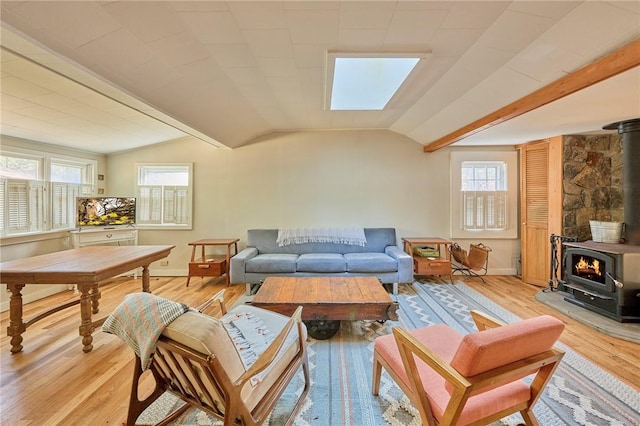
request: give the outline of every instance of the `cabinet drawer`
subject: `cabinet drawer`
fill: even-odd
[[[220,276],[226,273],[226,259],[214,259],[204,262],[193,262],[189,263],[189,276]]]
[[[417,275],[451,275],[451,265],[450,261],[446,260],[432,260],[424,258],[414,258],[414,270]]]
[[[79,241],[81,245],[85,244],[100,243],[107,243],[112,241],[135,240],[135,231],[131,231],[129,232],[120,232],[92,233],[88,233],[79,236]]]

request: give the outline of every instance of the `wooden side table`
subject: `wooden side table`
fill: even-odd
[[[454,243],[452,241],[436,237],[417,237],[413,238],[402,238],[404,251],[413,257],[414,275],[421,275],[438,276],[449,275],[452,284],[454,283],[452,273],[449,248]],[[418,256],[414,254],[414,248],[419,246],[430,246],[438,249],[439,256],[429,257]]]
[[[231,247],[234,246],[234,255],[238,253],[238,249],[237,244],[240,239],[203,239],[189,243],[192,248],[192,253],[189,265],[189,270],[186,285],[188,287],[191,276],[198,276],[202,278],[206,276],[211,276],[218,277],[226,274],[226,283],[228,286],[230,281],[229,272],[229,267],[231,255]],[[206,246],[226,246],[226,256],[220,255],[206,254]],[[200,249],[200,257],[196,258],[198,246]]]

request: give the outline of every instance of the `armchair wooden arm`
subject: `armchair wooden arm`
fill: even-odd
[[[234,382],[234,386],[244,386],[245,383],[253,377],[261,372],[271,365],[282,348],[294,324],[301,324],[301,320],[302,306],[299,306],[294,312],[283,329],[267,348],[244,374],[243,374]],[[298,337],[300,345],[300,348],[304,348],[304,334],[300,326],[298,329]]]
[[[489,328],[495,328],[504,325],[504,323],[494,318],[487,314],[480,311],[475,310],[471,310],[470,314],[476,326],[479,331],[485,330]]]
[[[424,387],[421,381],[421,376],[414,355],[424,362],[449,382],[456,384],[458,388],[465,389],[470,386],[470,383],[444,360],[404,330],[398,327],[393,327],[392,331],[398,345],[402,361],[407,375],[409,379],[409,388],[410,392],[405,391],[420,413],[422,419],[424,424],[430,426],[435,426],[434,416],[431,409],[431,405]]]
[[[205,309],[209,307],[217,301],[219,304],[221,311],[222,316],[227,313],[226,304],[225,306],[224,297],[225,289],[222,289],[213,296],[203,303],[196,308],[197,311],[203,313]]]

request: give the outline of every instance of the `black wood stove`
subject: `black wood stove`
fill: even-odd
[[[634,246],[622,244],[603,243],[589,241],[585,242],[564,242],[564,279],[559,282],[558,290],[568,293],[564,300],[621,322],[640,322],[640,246]]]

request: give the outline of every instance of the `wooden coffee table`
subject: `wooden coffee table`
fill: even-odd
[[[290,316],[298,306],[303,306],[302,318],[307,326],[309,334],[316,339],[327,339],[334,335],[339,328],[341,320],[397,320],[398,303],[393,301],[378,279],[374,277],[268,277],[260,287],[253,300],[252,305]]]

